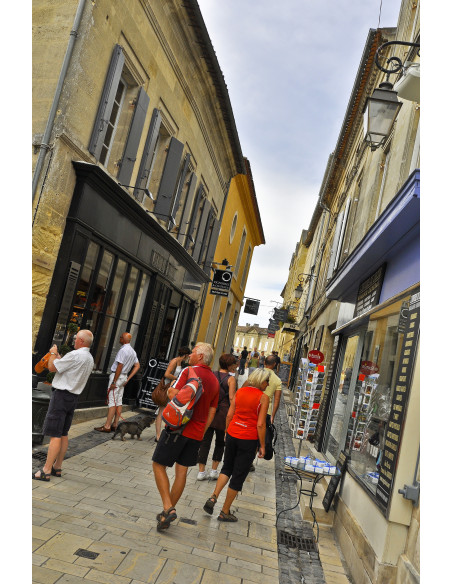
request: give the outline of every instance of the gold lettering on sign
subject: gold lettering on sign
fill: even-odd
[[[402,363],[405,365],[407,365],[409,363],[409,359],[403,359]]]
[[[408,333],[407,334],[407,339],[410,339],[414,337],[414,332],[412,331]]]
[[[399,381],[402,382],[406,382],[406,376],[402,376],[402,374],[399,378]]]
[[[403,410],[403,406],[396,404],[393,407],[393,409],[396,411],[402,412]]]
[[[399,414],[394,413],[393,416],[395,420],[398,420],[399,418]]]
[[[413,341],[407,341],[406,344],[407,347],[411,347],[413,343]]]

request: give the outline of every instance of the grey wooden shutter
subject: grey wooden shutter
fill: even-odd
[[[349,212],[351,199],[349,198],[347,201],[345,209],[343,213],[343,217],[342,222],[337,248],[336,255],[334,262],[334,271],[338,266],[343,242],[348,215]]]
[[[161,218],[169,217],[176,185],[179,173],[179,169],[184,145],[172,136],[170,143],[160,183],[156,201],[154,209],[154,213]]]
[[[209,214],[211,210],[211,204],[207,199],[204,204],[204,205],[196,235],[195,244],[192,256],[195,261],[198,261],[202,250],[202,245],[205,240],[207,225]]]
[[[137,178],[136,187],[142,189],[146,188],[152,169],[152,164],[154,160],[154,154],[158,140],[160,127],[162,118],[161,113],[157,108],[155,108],[152,115],[144,148],[143,154],[141,160]],[[140,191],[134,191],[135,198],[139,196]]]
[[[135,109],[132,120],[119,171],[117,177],[119,183],[129,185],[136,159],[137,152],[143,129],[149,102],[149,98],[144,89],[140,87],[136,100]]]
[[[195,222],[197,217],[198,210],[202,200],[203,191],[204,189],[202,184],[200,184],[196,196],[191,214],[190,219],[189,227],[187,232],[190,237],[193,237],[194,230],[195,226]],[[187,239],[185,246],[187,248],[187,244]]]
[[[180,176],[179,182],[174,200],[174,202],[170,213],[173,218],[175,218],[178,210],[179,203],[184,185],[187,174],[189,169],[190,155],[191,154],[187,153],[184,162],[182,170]],[[185,232],[181,230],[181,228],[180,231]]]
[[[121,45],[115,45],[103,90],[98,110],[96,117],[90,142],[88,149],[90,153],[94,155],[97,160],[99,158],[107,129],[107,125],[110,118],[115,97],[123,69],[125,59]]]
[[[177,238],[181,245],[184,245],[187,235],[189,227],[190,213],[194,197],[197,179],[195,173],[192,173],[189,181],[190,181],[182,215],[180,225],[179,233]]]
[[[342,210],[337,217],[336,227],[334,235],[331,249],[330,254],[329,264],[327,274],[327,280],[329,280],[333,274],[339,238],[341,232],[343,216]]]
[[[211,265],[214,258],[217,243],[221,225],[219,220],[215,218],[213,227],[211,232],[211,236],[210,240],[208,244],[208,248],[205,263],[203,268],[206,274],[210,276]]]

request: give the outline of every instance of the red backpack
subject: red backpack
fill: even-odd
[[[184,386],[180,389],[178,393],[166,406],[162,413],[162,419],[169,429],[173,431],[178,430],[182,431],[183,427],[189,422],[192,417],[195,404],[198,402],[203,392],[202,380],[196,376],[194,368],[188,365],[187,380]]]

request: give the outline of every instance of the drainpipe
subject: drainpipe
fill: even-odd
[[[48,143],[50,139],[55,117],[63,86],[76,40],[78,36],[78,30],[82,16],[86,0],[79,0],[76,15],[74,21],[73,27],[70,33],[70,37],[57,85],[47,123],[40,147],[40,150],[33,177],[32,192],[32,199],[34,199],[46,154],[50,147]]]

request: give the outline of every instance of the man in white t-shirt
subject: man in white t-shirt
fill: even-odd
[[[52,382],[52,395],[43,428],[43,434],[50,437],[46,461],[42,469],[33,474],[32,478],[36,480],[49,481],[51,475],[61,477],[61,468],[68,446],[68,434],[72,421],[79,394],[81,394],[94,367],[94,362],[90,350],[93,340],[93,336],[90,330],[79,330],[75,338],[74,350],[61,357],[58,352],[57,345],[52,345],[48,366],[49,371],[56,373]]]
[[[108,394],[108,405],[109,407],[106,421],[104,425],[100,427],[94,428],[96,431],[109,433],[116,428],[120,418],[122,410],[122,399],[125,385],[136,374],[140,367],[136,352],[130,345],[132,337],[130,333],[124,331],[121,335],[119,340],[122,346],[119,350],[111,367],[111,372],[109,380]]]

